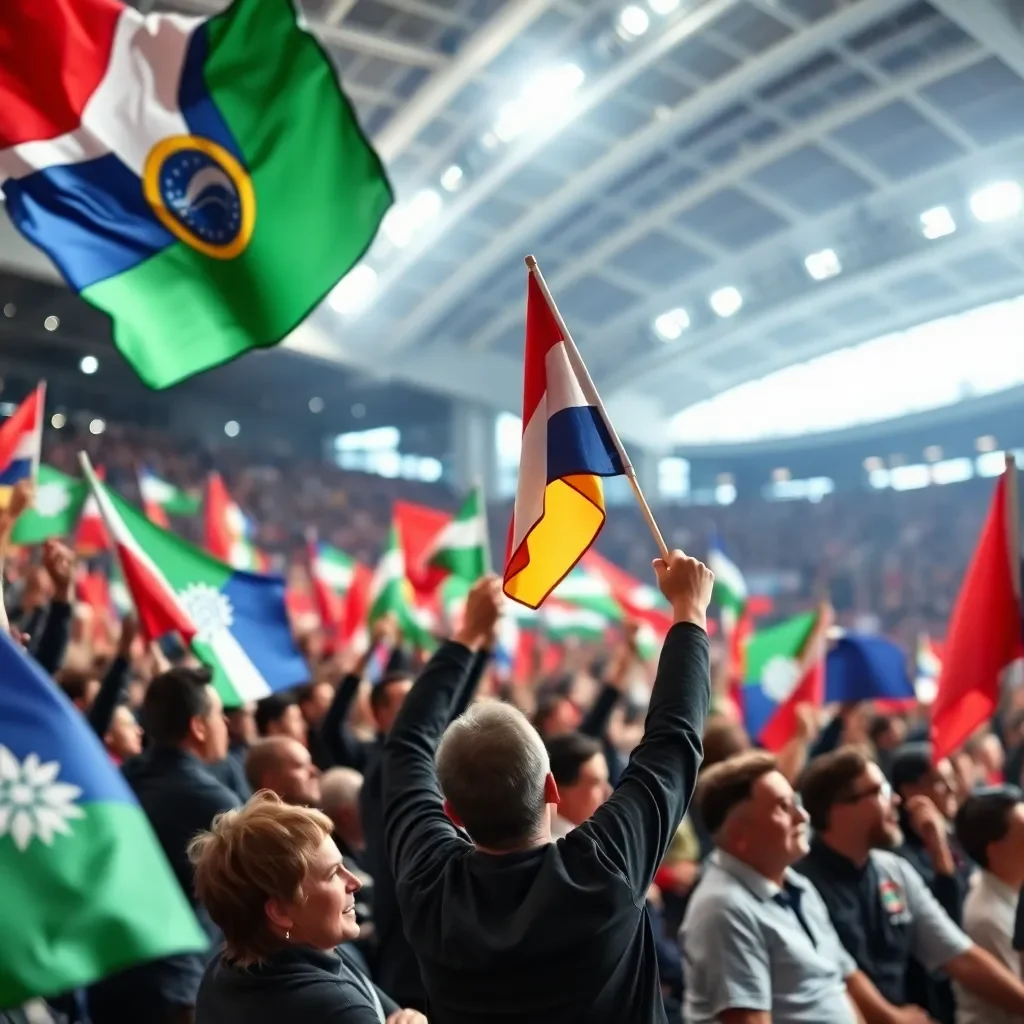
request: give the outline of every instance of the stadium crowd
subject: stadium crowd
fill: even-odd
[[[726,661],[706,633],[712,574],[678,550],[654,572],[674,618],[652,680],[628,625],[589,660],[505,686],[489,667],[501,605],[499,582],[487,577],[472,588],[459,629],[425,663],[389,617],[375,624],[368,647],[322,654],[322,645],[307,641],[308,677],[256,704],[224,708],[206,670],[178,645],[142,645],[130,614],[109,647],[98,646],[74,615],[75,554],[65,543],[50,540],[4,593],[11,629],[86,718],[138,798],[182,887],[209,935],[209,952],[136,965],[83,990],[6,1012],[7,1021],[64,1020],[100,1024],[316,1021],[404,1024],[493,1020],[753,1024],[867,1022],[871,1024],[1001,1024],[1024,1020],[1017,896],[1024,882],[1024,702],[1011,693],[994,721],[948,760],[932,764],[926,707],[898,710],[863,703],[829,708],[800,707],[795,735],[777,755],[754,749],[727,696]],[[863,504],[765,505],[745,540],[742,507],[714,511],[716,522],[740,560],[756,568],[796,551],[806,560],[793,601],[846,577],[850,613],[875,612],[883,624],[943,621],[978,514],[968,490],[932,495],[870,495]],[[260,540],[284,555],[299,539],[294,523],[318,522],[340,546],[373,560],[397,485],[324,467],[247,467],[219,461],[238,497],[261,523]],[[211,463],[204,453],[174,454],[167,441],[113,436],[92,452],[128,493],[141,461],[181,486],[197,486]],[[681,512],[666,519],[671,543],[687,546],[704,525]],[[609,520],[608,550],[622,548],[628,517]],[[456,497],[432,486],[411,496],[449,508]],[[67,449],[51,445],[48,461],[71,470]]]

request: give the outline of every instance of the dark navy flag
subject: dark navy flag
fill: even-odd
[[[827,655],[826,670],[825,703],[843,703],[867,700],[911,700],[915,698],[914,686],[908,672],[906,653],[896,644],[882,637],[847,632]]]

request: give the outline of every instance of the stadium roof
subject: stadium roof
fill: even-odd
[[[795,363],[1024,292],[1024,245],[1013,219],[1024,203],[1024,39],[1004,0],[462,0],[302,0],[308,22],[337,63],[346,89],[388,166],[400,201],[366,259],[288,344],[298,350],[372,373],[518,411],[525,253],[535,254],[621,433],[634,444],[665,445],[672,418],[686,407]],[[139,1],[139,5],[204,15],[224,6],[222,0]],[[19,248],[6,222],[0,233],[0,256],[38,269],[43,258]]]

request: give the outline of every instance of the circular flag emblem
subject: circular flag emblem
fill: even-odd
[[[212,258],[227,260],[240,255],[249,244],[255,224],[256,208],[254,190],[247,171],[233,155],[221,146],[203,137],[190,135],[167,137],[153,147],[147,158],[143,176],[144,194],[163,226],[182,242]]]

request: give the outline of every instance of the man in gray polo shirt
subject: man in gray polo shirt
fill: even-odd
[[[771,754],[755,752],[734,757],[706,771],[695,795],[700,813],[717,843],[689,905],[681,931],[686,987],[685,1024],[863,1024],[862,1007],[875,1015],[895,1011],[889,1020],[920,1024],[928,1020],[923,1011],[906,1013],[886,1004],[844,949],[830,921],[826,907],[813,884],[790,869],[807,851],[807,817]]]

